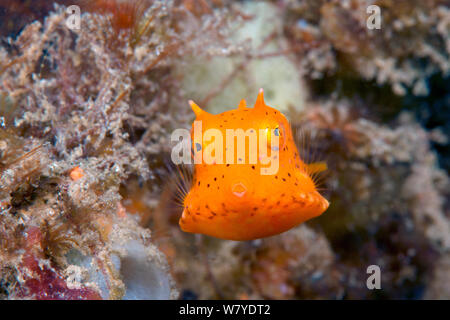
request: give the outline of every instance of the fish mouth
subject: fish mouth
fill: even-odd
[[[329,207],[330,204],[329,201],[322,196],[321,203],[323,210],[324,211],[326,211]]]
[[[187,219],[190,214],[189,210],[185,207],[183,210],[183,211],[178,223],[179,223],[180,228],[185,232],[191,232],[190,228],[190,224]]]
[[[312,194],[314,194],[314,197],[317,204],[321,209],[321,213],[322,213],[328,209],[330,204],[328,203],[330,202],[317,191],[316,191]]]
[[[330,205],[327,199],[321,195],[318,191],[310,191],[312,192],[300,193],[297,197],[298,201],[304,206],[308,207],[309,208],[315,208],[313,209],[314,213],[313,216],[318,216],[328,209],[329,205]]]

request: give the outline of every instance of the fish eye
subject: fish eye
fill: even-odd
[[[268,127],[266,128],[267,138],[267,144],[268,148],[272,148],[272,150],[279,150],[279,149],[281,145],[281,149],[285,144],[284,137],[284,129],[282,125],[277,125],[275,128],[271,127],[273,128]],[[272,146],[272,137],[275,137],[273,136],[278,137],[277,141],[278,139],[280,146],[276,146]]]
[[[198,152],[201,150],[201,144],[199,143],[195,143],[197,153]]]
[[[286,144],[285,134],[285,128],[283,124],[284,123],[278,123],[274,130],[273,128],[274,136],[280,137],[279,138],[279,148],[280,150],[283,149]]]
[[[274,130],[274,134],[275,136],[279,136],[279,129],[277,126]]]

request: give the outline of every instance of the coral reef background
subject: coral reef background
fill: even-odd
[[[450,2],[446,0],[411,1],[321,0],[235,1],[217,0],[131,0],[53,1],[0,0],[0,299],[368,299],[450,299],[450,78]],[[191,98],[213,113],[236,107],[240,99],[253,100],[258,88],[264,86],[267,104],[282,109],[298,132],[309,132],[310,140],[302,155],[309,159],[326,159],[329,169],[320,184],[332,206],[320,217],[276,237],[246,242],[236,242],[183,233],[177,225],[181,211],[173,199],[174,190],[167,165],[171,150],[170,133],[177,128],[189,128],[193,118],[186,101]],[[367,266],[377,264],[382,270],[381,290],[367,290]],[[368,30],[366,8],[373,3],[381,8],[382,20],[381,29]],[[80,29],[68,29],[66,7],[73,4],[81,6]]]

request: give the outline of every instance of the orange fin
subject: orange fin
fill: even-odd
[[[319,173],[327,170],[328,168],[326,163],[324,162],[313,162],[315,163],[306,164],[306,169],[309,174]]]

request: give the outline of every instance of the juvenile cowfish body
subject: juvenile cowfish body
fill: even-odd
[[[249,163],[249,138],[245,145],[246,159],[237,159],[232,163],[201,163],[195,164],[192,186],[183,201],[184,210],[179,222],[181,229],[186,232],[199,233],[223,239],[236,240],[249,240],[271,236],[284,232],[311,218],[321,215],[329,206],[328,201],[317,191],[308,166],[302,161],[295,143],[290,125],[284,115],[264,103],[262,88],[254,107],[247,108],[243,99],[237,109],[213,115],[201,109],[195,103],[189,102],[196,115],[196,120],[202,123],[202,133],[211,128],[219,130],[225,138],[227,129],[264,130],[268,132],[267,151],[272,160],[279,156],[279,170],[273,174],[263,174],[268,165],[258,159],[257,163]],[[194,153],[203,151],[211,141],[199,140],[192,131],[192,137]],[[279,137],[279,148],[272,148],[270,143],[271,133]],[[237,143],[235,143],[235,156],[237,153]],[[225,141],[223,155],[226,153]],[[260,139],[258,134],[258,144]]]

